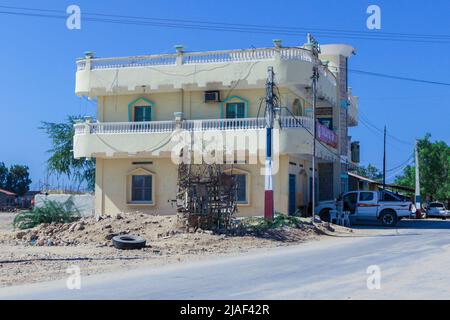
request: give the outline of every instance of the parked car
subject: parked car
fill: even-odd
[[[330,221],[330,210],[346,211],[350,212],[350,222],[353,223],[375,221],[379,221],[385,226],[394,227],[398,221],[404,218],[410,218],[415,212],[415,207],[412,202],[403,197],[400,197],[393,193],[385,190],[381,191],[353,191],[345,193],[336,201],[330,201],[320,202],[315,211],[323,221]]]
[[[445,220],[448,217],[450,217],[450,211],[446,210],[446,209],[443,203],[439,202],[433,202],[428,205],[426,213],[426,217],[429,218],[441,218]]]

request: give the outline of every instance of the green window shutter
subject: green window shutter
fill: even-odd
[[[227,103],[226,106],[226,118],[230,119],[239,118],[245,118],[245,103]]]
[[[236,118],[245,118],[245,104],[243,103],[237,103],[236,105],[237,113],[236,111],[237,115]]]
[[[147,121],[151,121],[151,107],[149,106],[136,106],[134,110],[135,110],[134,117],[134,121],[138,122]]]
[[[232,103],[228,103],[227,105],[226,103],[226,117],[227,119],[231,119],[236,118],[235,106],[236,105]]]

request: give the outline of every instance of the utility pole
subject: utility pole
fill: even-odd
[[[266,88],[266,111],[265,115],[266,125],[266,150],[265,173],[265,184],[264,207],[264,216],[267,221],[272,221],[274,214],[274,206],[272,168],[273,167],[272,158],[272,144],[274,116],[274,96],[273,91],[274,79],[273,67],[269,66],[268,69],[268,76]]]
[[[418,146],[418,142],[416,139],[415,148],[415,197],[416,215],[420,215],[421,205],[420,186],[420,180],[419,157]]]
[[[319,57],[319,53],[321,52],[319,43],[317,41],[312,35],[308,33],[307,38],[308,45],[312,53],[315,58],[316,63],[313,67],[312,73],[312,102],[313,124],[313,139],[312,162],[312,181],[311,185],[312,189],[311,195],[312,199],[311,201],[312,217],[312,222],[315,223],[315,211],[316,189],[316,168],[315,170],[316,162],[316,115],[317,93],[317,84],[319,77],[319,72],[318,65],[321,63]]]
[[[319,77],[318,66],[314,65],[313,69],[312,82],[312,92],[313,96],[312,100],[313,126],[313,140],[312,163],[312,222],[315,223],[315,210],[316,188],[316,174],[315,176],[316,156],[316,114],[317,92],[317,82]]]
[[[386,124],[384,127],[384,143],[383,160],[383,190],[385,190],[386,184]]]

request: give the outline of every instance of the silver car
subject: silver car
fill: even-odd
[[[443,203],[437,202],[433,202],[429,204],[427,211],[427,218],[440,218],[445,219],[448,217],[450,217],[450,212],[447,210],[446,209]]]

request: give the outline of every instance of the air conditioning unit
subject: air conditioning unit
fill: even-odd
[[[204,97],[205,103],[211,103],[220,102],[220,92],[218,91],[205,91],[204,93]]]

